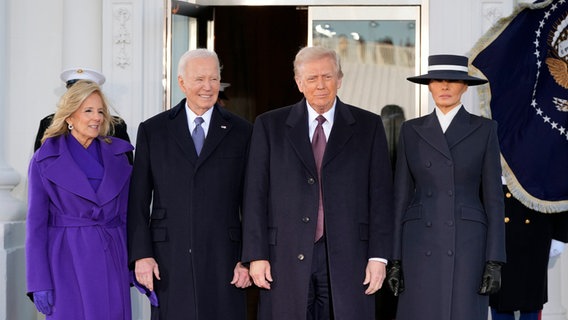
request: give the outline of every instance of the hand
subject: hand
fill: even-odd
[[[552,239],[551,244],[549,255],[549,258],[551,258],[555,257],[559,255],[563,252],[565,245],[566,244],[562,242],[554,239]]]
[[[158,299],[156,294],[155,291],[151,291],[147,288],[138,282],[135,277],[133,271],[130,271],[130,285],[135,287],[140,293],[147,296],[152,306],[157,307],[159,306]]]
[[[501,284],[501,263],[494,261],[487,261],[484,272],[482,278],[482,283],[478,293],[482,295],[489,295],[498,292],[500,288]]]
[[[36,307],[38,311],[46,315],[51,315],[52,313],[52,307],[54,304],[53,294],[53,290],[47,290],[45,291],[41,291],[33,292],[33,300]]]
[[[154,258],[144,258],[136,261],[135,264],[135,270],[136,279],[139,283],[147,288],[151,291],[154,291],[153,284],[153,277],[155,276],[157,280],[160,280],[159,268]]]
[[[252,285],[252,282],[249,274],[249,270],[240,263],[242,262],[238,262],[235,267],[234,270],[234,275],[232,280],[230,283],[234,285],[238,288],[246,288]]]
[[[404,280],[402,268],[400,260],[393,260],[388,272],[387,277],[387,282],[394,295],[397,296],[404,291],[405,287],[404,284]]]
[[[269,290],[270,288],[270,284],[273,280],[271,275],[271,271],[270,264],[267,260],[258,260],[250,262],[249,273],[252,278],[254,282],[258,287],[263,288]]]
[[[566,244],[562,242],[554,239],[552,239],[549,254],[548,268],[550,269],[553,268],[560,255],[563,251]]]
[[[363,283],[365,285],[369,285],[365,291],[365,295],[370,295],[375,293],[381,288],[386,275],[386,267],[385,263],[378,261],[373,260],[369,260],[365,272],[365,279]]]

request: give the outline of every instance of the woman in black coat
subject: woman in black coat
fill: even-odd
[[[428,115],[407,121],[402,126],[399,140],[395,180],[395,222],[393,262],[387,280],[394,293],[399,295],[397,320],[433,319],[440,320],[487,320],[488,294],[499,289],[500,266],[505,260],[505,250],[500,157],[496,122],[467,113],[461,102],[461,97],[470,85],[482,84],[487,81],[467,75],[467,57],[451,55],[437,55],[429,57],[429,72],[425,75],[408,78],[412,82],[427,84],[436,105],[436,110]]]

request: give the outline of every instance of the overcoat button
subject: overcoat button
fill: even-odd
[[[453,226],[454,224],[454,222],[452,221],[447,221],[447,225],[449,226]]]
[[[298,260],[303,261],[305,258],[306,257],[302,254],[300,254],[297,256]]]
[[[428,196],[426,197],[431,197],[432,195],[432,191],[428,191],[426,195]]]
[[[431,251],[428,251],[424,254],[427,256],[431,256]]]
[[[431,162],[429,161],[428,160],[425,164],[425,165],[427,168],[431,167]]]
[[[447,160],[446,164],[448,165],[446,166],[452,166],[453,162],[451,160]]]
[[[525,224],[530,224],[530,220],[528,219],[526,219],[525,222]]]
[[[511,198],[512,194],[509,192],[508,192],[505,194],[506,198]]]
[[[505,224],[506,223],[510,222],[510,218],[509,217],[505,217],[504,220]]]
[[[302,220],[304,223],[308,223],[310,220],[310,218],[306,216],[307,217],[303,217]]]
[[[431,221],[427,221],[426,224],[427,227],[431,227],[432,226],[432,222]]]
[[[310,178],[306,181],[309,182],[307,183],[311,185],[315,183],[315,179],[314,178]]]
[[[453,255],[453,251],[452,250],[448,250],[448,254],[447,252],[448,256],[452,256]]]
[[[450,197],[453,196],[453,192],[454,191],[450,190],[449,189],[448,194]]]

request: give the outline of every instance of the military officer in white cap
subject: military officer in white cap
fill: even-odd
[[[95,70],[87,68],[72,68],[63,71],[60,76],[61,80],[66,83],[66,88],[68,88],[76,82],[80,80],[87,80],[92,81],[96,83],[100,86],[104,84],[105,80],[106,80],[103,74],[100,73]]]
[[[105,80],[105,76],[99,72],[93,69],[82,67],[77,67],[64,70],[60,76],[61,80],[65,83],[67,89],[80,80],[87,80],[96,83],[100,86],[104,84]],[[41,140],[46,129],[48,128],[52,121],[54,114],[50,114],[42,119],[37,133],[34,145],[34,153],[41,145]],[[125,121],[119,117],[113,116],[116,121],[112,135],[116,137],[130,142]],[[131,164],[132,162],[132,154],[131,152],[127,155]]]

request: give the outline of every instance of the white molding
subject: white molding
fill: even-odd
[[[132,13],[129,6],[123,5],[116,5],[113,9],[113,40],[113,49],[114,61],[117,66],[123,69],[125,69],[131,65],[132,49],[132,23],[131,19]]]

